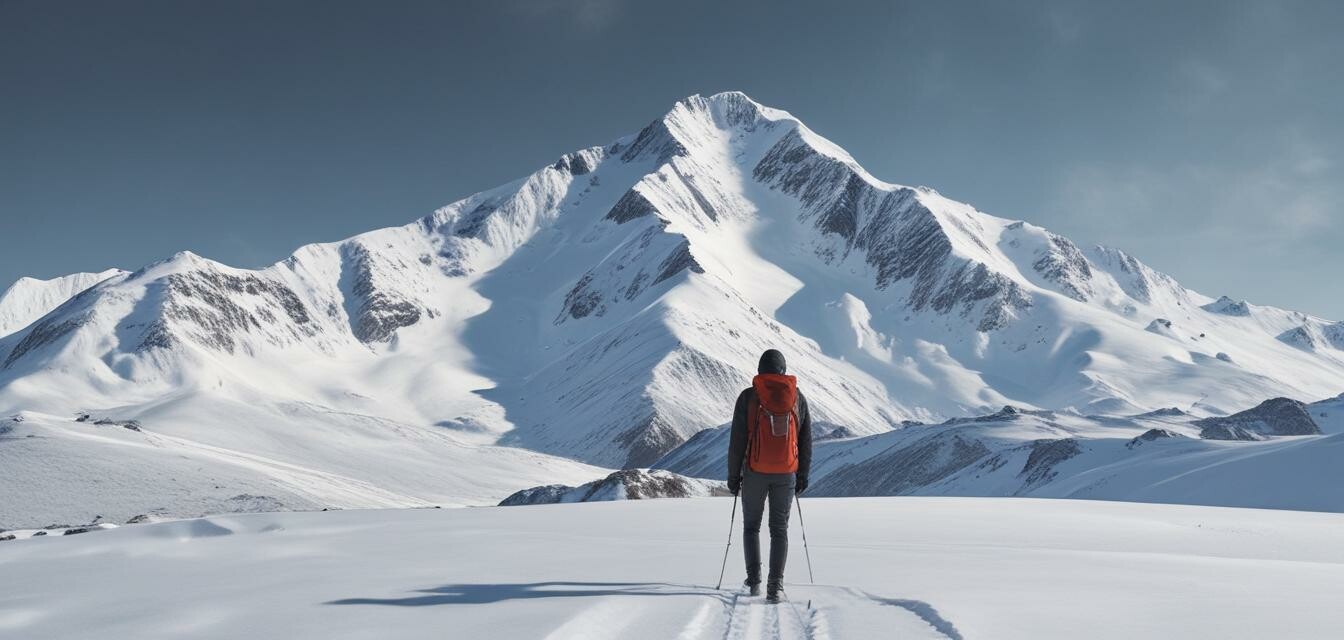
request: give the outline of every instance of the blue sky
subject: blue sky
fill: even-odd
[[[794,114],[845,148],[880,179],[930,187],[996,215],[1034,221],[1079,242],[1118,246],[1197,289],[1344,319],[1344,165],[1344,2],[730,2],[624,3],[605,0],[473,2],[61,2],[0,0],[0,282],[118,266],[132,269],[185,248],[243,268],[270,264],[304,243],[337,240],[370,229],[407,222],[443,204],[529,173],[566,152],[634,132],[685,95],[735,89]]]

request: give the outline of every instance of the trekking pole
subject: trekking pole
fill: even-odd
[[[799,523],[802,534],[809,573],[809,579],[810,583],[815,584],[815,580],[813,576],[812,565],[810,559],[810,552],[808,546],[807,539],[801,506],[801,502],[799,496],[795,492],[795,501],[798,507]]]
[[[732,512],[730,519],[730,526],[727,545],[726,546],[720,575],[716,590],[721,589],[723,579],[726,568],[726,563],[729,551],[731,547],[732,533],[735,526],[735,516],[738,499],[738,495],[734,493],[734,498]]]

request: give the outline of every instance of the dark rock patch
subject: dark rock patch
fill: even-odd
[[[680,498],[702,495],[689,478],[668,471],[632,468],[616,471],[601,479],[574,487],[563,485],[548,485],[526,489],[516,492],[500,502],[498,506],[511,506],[568,502],[586,502],[596,500],[628,499],[633,500],[669,498]],[[726,486],[716,485],[710,488],[710,495],[728,495]]]
[[[948,478],[992,453],[980,440],[969,439],[959,434],[945,432],[925,437],[908,446],[901,446],[857,463],[846,465],[821,477],[809,491],[810,495],[833,496],[875,496],[908,494]]]
[[[1174,407],[1163,408],[1148,412],[1135,415],[1131,417],[1138,418],[1180,417],[1188,415],[1184,410]]]
[[[689,240],[684,240],[660,264],[659,273],[653,283],[655,285],[664,281],[685,270],[695,273],[704,273],[704,269],[690,252]]]
[[[1251,315],[1251,311],[1246,301],[1235,301],[1226,296],[1221,296],[1217,301],[1203,306],[1201,308],[1212,313],[1231,316],[1245,317]]]
[[[1158,440],[1183,437],[1179,433],[1167,429],[1157,428],[1153,428],[1130,440],[1125,446],[1129,449],[1133,449],[1147,442],[1152,442]]]
[[[73,317],[61,317],[53,313],[33,324],[24,336],[10,352],[5,361],[3,367],[7,369],[25,355],[44,346],[52,344],[64,337],[71,334],[89,322],[92,317],[92,311]]]
[[[352,331],[359,340],[366,343],[379,342],[389,339],[396,330],[416,323],[422,318],[420,307],[389,292],[379,289],[374,282],[376,268],[374,256],[360,242],[349,242],[342,247],[349,279],[350,292],[354,300],[346,306],[351,313]]]
[[[1318,435],[1322,433],[1319,426],[1314,422],[1305,404],[1288,398],[1272,398],[1253,408],[1229,416],[1205,418],[1192,423],[1201,428],[1201,438],[1216,440],[1262,440],[1275,436]]]
[[[1056,466],[1082,452],[1082,448],[1076,439],[1072,438],[1050,440],[1038,440],[1032,443],[1028,459],[1018,476],[1024,479],[1024,489],[1036,486],[1053,480],[1057,474]]]
[[[605,218],[621,224],[656,213],[656,208],[636,188],[631,188],[621,197],[607,214]]]

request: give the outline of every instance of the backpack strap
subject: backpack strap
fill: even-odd
[[[758,430],[757,425],[759,418],[759,400],[756,396],[754,389],[751,391],[754,402],[748,403],[747,430],[747,440],[743,458],[742,469],[743,472],[750,468],[751,457],[753,448],[753,442],[756,436]]]

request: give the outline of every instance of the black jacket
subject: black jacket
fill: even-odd
[[[730,485],[740,482],[743,471],[748,441],[748,409],[757,402],[756,392],[751,386],[740,393],[735,406],[731,429],[728,459],[728,478]],[[800,483],[807,484],[812,452],[812,438],[810,414],[806,398],[800,390],[798,394],[798,470],[795,476]]]

